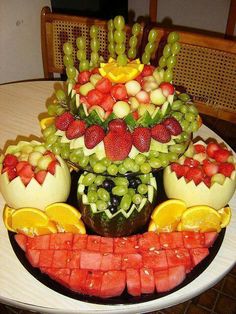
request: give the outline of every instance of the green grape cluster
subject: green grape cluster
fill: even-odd
[[[90,55],[91,63],[91,67],[98,67],[99,63],[100,56],[99,55],[100,43],[98,37],[98,27],[94,25],[90,27],[90,39],[91,57]]]
[[[139,23],[135,23],[132,28],[132,35],[129,40],[129,47],[130,47],[128,51],[128,58],[131,59],[135,59],[135,58],[137,54],[137,50],[138,36],[141,30],[141,25]]]
[[[126,35],[124,29],[125,25],[125,21],[123,17],[124,16],[116,16],[114,19],[114,24],[115,28],[114,35],[115,47],[115,51],[117,55],[117,61],[118,65],[122,66],[126,65],[128,60],[126,55],[125,52],[126,48],[125,45],[126,39]]]
[[[63,45],[63,50],[64,54],[65,54],[63,58],[63,62],[66,68],[66,72],[68,79],[68,83],[74,84],[75,83],[75,79],[77,74],[76,72],[76,68],[74,67],[73,56],[72,57],[73,51],[73,47],[71,43],[68,42]]]
[[[170,32],[167,38],[167,43],[164,48],[162,57],[159,60],[159,68],[165,70],[164,75],[164,81],[167,82],[171,82],[173,79],[173,69],[177,62],[177,58],[176,57],[180,50],[179,35],[177,32]]]
[[[108,47],[109,57],[115,58],[116,56],[115,50],[114,35],[114,24],[112,19],[111,18],[108,22]]]
[[[142,62],[143,64],[147,64],[150,63],[151,56],[154,52],[157,47],[156,46],[156,42],[158,35],[158,33],[156,29],[151,29],[148,36],[148,43],[146,44],[144,52],[142,56]]]
[[[86,41],[84,37],[81,36],[76,39],[76,44],[78,49],[77,52],[77,58],[79,61],[79,70],[82,71],[88,70],[90,66],[89,61],[86,57]]]

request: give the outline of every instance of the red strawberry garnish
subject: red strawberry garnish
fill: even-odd
[[[38,171],[35,175],[35,179],[39,182],[37,183],[43,184],[44,181],[47,174],[47,171],[45,170],[42,170]]]
[[[112,85],[111,92],[112,98],[113,96],[115,100],[125,100],[128,96],[127,91],[125,85],[124,85],[120,83],[121,84],[117,84],[113,86]]]
[[[149,128],[141,127],[137,127],[134,131],[132,135],[133,139],[133,145],[141,152],[145,152],[149,151],[151,139],[151,133]]]
[[[188,171],[185,176],[186,180],[189,181],[193,180],[196,185],[197,185],[201,182],[202,182],[204,177],[204,173],[203,173],[202,169],[194,167],[190,167]]]
[[[173,85],[171,83],[167,82],[162,82],[159,87],[162,89],[162,92],[165,97],[168,97],[169,95],[173,95],[175,90]]]
[[[27,186],[28,184],[34,176],[34,172],[31,165],[29,164],[25,165],[19,172],[18,170],[18,174],[21,178],[22,182]]]
[[[83,71],[79,73],[78,77],[78,81],[80,84],[84,84],[88,82],[90,78],[91,74],[91,72],[89,71]]]
[[[182,128],[179,122],[173,117],[170,117],[166,119],[163,122],[163,123],[167,129],[168,129],[171,134],[171,135],[175,135],[175,136],[180,134],[182,132]]]
[[[124,160],[128,155],[131,149],[132,145],[132,136],[129,131],[119,132],[115,131],[111,131],[105,136],[104,141],[104,143],[106,155],[110,160],[115,161]]]
[[[16,156],[11,154],[7,154],[4,158],[3,163],[4,167],[16,167],[16,166],[18,162],[18,160]]]
[[[56,166],[58,163],[58,161],[56,160],[52,160],[49,164],[47,170],[49,172],[53,175],[55,174]]]
[[[7,166],[8,167],[5,167],[2,169],[2,173],[7,172],[7,174],[10,182],[11,181],[17,176],[16,168],[15,167],[11,167]]]
[[[121,119],[112,119],[114,120],[110,121],[108,127],[109,127],[109,131],[123,132],[127,130],[127,126],[125,121]]]
[[[81,95],[80,96],[80,103],[84,104],[88,107],[90,107],[90,104],[88,102],[86,97]]]
[[[219,150],[215,151],[214,155],[214,159],[218,162],[226,162],[228,158],[231,154],[230,151],[226,150],[228,149],[220,148]]]
[[[57,129],[64,131],[66,131],[70,124],[74,119],[73,115],[69,112],[64,112],[64,113],[57,117],[56,117],[55,121],[55,125]]]
[[[211,142],[207,145],[206,150],[207,153],[210,158],[214,158],[215,152],[221,148],[217,143]]]
[[[200,162],[199,161],[189,157],[186,157],[184,161],[184,165],[186,165],[190,167],[196,167],[200,165]]]
[[[235,170],[235,166],[231,163],[225,162],[226,163],[221,163],[219,166],[219,170],[217,171],[227,177],[230,177],[233,171]]]
[[[101,126],[97,125],[93,125],[89,127],[85,130],[84,140],[85,144],[85,145],[88,149],[92,149],[93,148],[103,140],[105,136],[105,132],[103,128]]]
[[[172,163],[170,167],[171,167],[171,170],[175,172],[177,177],[179,178],[185,176],[189,169],[189,166],[185,165],[182,165],[178,163]]]
[[[205,153],[206,151],[206,149],[204,145],[200,144],[196,144],[194,145],[195,153]]]
[[[109,94],[105,95],[104,96],[104,97],[101,103],[100,104],[101,107],[106,111],[112,111],[113,107],[115,103],[115,101],[113,97]]]
[[[81,137],[85,132],[86,126],[86,124],[84,120],[75,120],[71,122],[71,123],[66,131],[66,136],[68,139],[72,139]]]
[[[207,176],[211,177],[217,173],[218,173],[219,166],[215,163],[211,162],[207,163],[205,161],[205,165],[204,163],[203,166],[202,165],[204,171]]]
[[[88,102],[90,106],[99,105],[100,105],[104,97],[104,94],[98,90],[97,89],[93,89],[89,91],[87,95],[87,102]]]
[[[142,70],[141,74],[143,77],[150,76],[152,75],[155,69],[155,67],[151,65],[144,65],[143,72]],[[137,78],[136,79],[137,81]]]
[[[153,138],[158,141],[162,143],[166,143],[170,141],[171,137],[171,133],[170,132],[165,126],[166,125],[160,124],[158,124],[151,128],[151,134],[152,138]]]
[[[105,94],[109,93],[112,87],[112,83],[111,82],[108,78],[104,77],[96,83],[95,88],[101,92]]]

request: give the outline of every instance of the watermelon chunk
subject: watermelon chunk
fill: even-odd
[[[160,239],[158,235],[154,232],[147,232],[145,233],[139,237],[138,242],[139,250],[142,252],[158,250],[161,248],[160,241]]]
[[[113,253],[113,238],[105,237],[101,237],[100,248],[100,252],[103,253]]]
[[[186,268],[182,265],[180,265],[178,266],[169,268],[168,273],[169,271],[169,290],[171,290],[183,282],[186,276],[185,269]]]
[[[138,270],[137,269],[129,268],[127,269],[126,270],[126,280],[128,293],[133,296],[140,296],[141,294],[141,289],[140,274]]]
[[[163,251],[157,251],[145,253],[144,252],[142,256],[143,258],[143,267],[148,268],[150,268],[154,270],[160,270],[167,269],[168,267],[166,255],[166,253],[163,249]]]
[[[206,256],[208,256],[209,252],[208,248],[192,248],[194,249],[190,249],[190,253],[193,264],[195,266],[200,263],[203,259],[205,259]]]
[[[100,295],[101,286],[102,284],[103,272],[99,271],[88,271],[88,272],[85,284],[85,292],[87,295],[98,296]]]
[[[167,232],[165,233],[160,233],[160,242],[161,248],[166,249],[174,249],[183,247],[183,239],[182,232]]]
[[[105,272],[103,276],[101,288],[100,295],[102,298],[106,298],[118,296],[122,294],[125,288],[126,284],[126,275],[125,271],[107,271],[109,272]]]
[[[68,250],[55,250],[53,257],[52,266],[54,268],[66,268],[67,266]]]
[[[40,235],[42,236],[32,237],[27,237],[27,249],[37,249],[42,250],[51,248],[50,247],[50,235]]]
[[[188,249],[193,248],[197,248],[206,246],[205,245],[205,238],[204,233],[197,232],[185,231],[187,232],[183,232],[184,247]]]
[[[169,267],[173,267],[182,265],[185,267],[186,271],[186,272],[190,272],[192,268],[192,264],[190,255],[188,250],[184,248],[179,248],[181,249],[170,250],[166,250],[166,253],[168,265]]]
[[[128,237],[114,238],[114,253],[136,253],[137,249],[137,236],[132,236]]]
[[[26,251],[27,242],[28,238],[26,235],[18,233],[18,234],[15,235],[15,239],[17,243],[23,251]]]
[[[101,263],[102,259],[102,254],[98,252],[95,252],[84,250],[80,252],[80,267],[81,269],[94,270],[100,270]]]
[[[70,276],[71,274],[71,270],[67,268],[59,268],[61,269],[53,268],[41,268],[41,270],[44,274],[45,272],[49,277],[63,285],[69,287]]]
[[[41,252],[40,250],[31,249],[27,250],[26,255],[26,256],[30,263],[33,267],[37,267],[39,264],[40,252]]]
[[[155,285],[154,274],[153,270],[150,268],[141,268],[140,271],[141,290],[141,293],[144,294],[149,294],[154,293],[155,289]]]
[[[74,237],[72,247],[73,250],[79,250],[86,249],[87,246],[87,242],[88,236],[87,234],[75,234]]]
[[[54,254],[55,251],[53,250],[42,250],[40,251],[39,262],[39,267],[52,267],[53,258]]]
[[[87,292],[86,291],[86,281],[88,273],[88,271],[84,269],[73,269],[71,272],[70,280],[69,281],[69,285],[70,289],[76,292],[83,293]]]
[[[100,249],[101,236],[91,235],[89,237],[88,235],[87,242],[87,250],[92,251],[98,251],[99,253]]]
[[[136,253],[133,253],[129,254],[123,254],[122,259],[122,269],[124,270],[128,268],[139,269],[143,266],[142,260],[142,256],[140,254]]]
[[[105,253],[103,253],[102,256],[101,264],[100,268],[102,271],[115,270],[121,270],[121,254]]]
[[[70,269],[76,269],[80,268],[80,251],[78,250],[71,250],[73,251],[68,251],[67,260],[67,267]]]
[[[50,244],[49,248],[52,249],[56,250],[59,249],[72,249],[73,239],[73,234],[71,233],[56,233],[54,234],[50,234]]]
[[[165,292],[169,291],[169,274],[168,269],[164,269],[166,270],[162,270],[155,272],[154,273],[155,283],[156,291],[159,293]]]
[[[205,247],[209,247],[208,248],[212,246],[217,238],[218,237],[218,233],[216,232],[206,232],[205,235]]]

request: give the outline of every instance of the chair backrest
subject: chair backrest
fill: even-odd
[[[177,64],[174,69],[174,83],[177,87],[182,87],[192,96],[198,107],[201,113],[236,123],[236,42],[229,40],[207,36],[201,34],[179,31],[177,30],[180,36],[181,50],[177,57]],[[160,56],[160,52],[165,44],[168,34],[170,30],[158,27],[156,27],[158,34],[159,48],[152,60],[153,64],[158,64],[158,59]]]
[[[99,29],[99,33],[98,35],[100,43],[100,55],[106,60],[108,59],[107,38],[108,31],[107,26],[107,21],[92,18],[52,13],[49,7],[44,7],[41,12],[41,41],[43,61],[44,73],[45,78],[53,78],[53,73],[64,73],[63,56],[63,44],[68,41],[72,43],[74,48],[73,55],[75,62],[76,60],[76,38],[80,36],[85,37],[87,46],[87,54],[90,55],[89,38],[89,30],[92,25],[96,25]],[[137,47],[138,53],[137,57],[140,57],[141,53],[140,49],[141,45],[143,29],[143,25],[141,25],[141,31],[139,35]],[[125,29],[126,33],[126,49],[128,46],[128,42],[131,35],[132,26],[126,25]]]

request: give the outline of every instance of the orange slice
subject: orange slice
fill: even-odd
[[[223,208],[219,210],[218,211],[218,212],[221,216],[221,228],[223,228],[227,226],[230,222],[232,216],[232,212],[230,207],[228,206]]]
[[[154,231],[154,233],[157,229],[155,222],[151,219],[148,227],[148,231]]]
[[[100,66],[99,71],[102,76],[106,77],[111,81],[117,83],[125,83],[135,78],[142,72],[144,65],[145,64],[141,64],[139,59],[137,59],[127,63],[127,65],[123,66],[118,65],[116,60],[111,58],[110,58],[108,62],[109,63],[101,63]]]
[[[65,233],[66,232],[77,233],[82,234],[86,234],[86,231],[84,223],[83,224],[82,220],[79,220],[78,223],[71,225],[73,224],[65,224],[61,226]]]
[[[49,220],[46,214],[40,210],[35,208],[29,208],[25,207],[27,208],[21,208],[14,211],[11,216],[11,223],[12,229],[16,230],[20,230],[26,228],[32,228],[40,226],[44,226],[48,225],[49,221]]]
[[[156,226],[157,231],[168,232],[175,231],[181,219],[182,215],[186,210],[187,208],[185,202],[176,199],[172,199],[164,202],[158,205],[154,210],[151,216],[151,217],[154,222]]]
[[[46,128],[54,123],[55,119],[55,117],[48,117],[46,118],[42,118],[44,119],[40,120],[40,126],[42,130],[46,129]]]
[[[194,206],[189,208],[185,211],[183,213],[181,221],[178,226],[178,231],[192,231],[209,232],[214,231],[219,232],[221,229],[221,221],[222,219],[220,214],[213,208],[208,206],[202,205],[198,205],[200,206]]]
[[[79,211],[74,207],[68,204],[64,203],[53,203],[45,208],[45,213],[49,218],[51,220],[55,222],[60,225],[68,224],[71,225],[77,224],[81,217],[81,215]]]
[[[16,210],[11,208],[6,205],[3,211],[3,219],[5,227],[10,231],[15,231],[12,227],[12,213]]]

